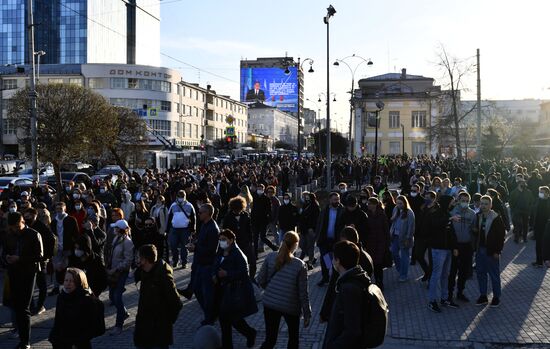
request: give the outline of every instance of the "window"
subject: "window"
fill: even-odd
[[[193,115],[198,117],[198,108],[197,107],[193,107],[194,113]]]
[[[424,142],[412,142],[412,148],[413,156],[421,155],[426,154],[426,143]]]
[[[178,83],[177,86],[177,95],[181,95],[181,87]]]
[[[128,88],[128,79],[122,78],[111,78],[111,88],[114,89],[124,89]]]
[[[90,78],[88,81],[88,86],[93,89],[103,89],[104,87],[104,79],[100,78]]]
[[[69,80],[69,84],[74,85],[82,86],[82,79],[80,78],[70,78]]]
[[[197,125],[195,125],[195,134],[196,138],[199,138],[199,126]]]
[[[392,154],[400,154],[401,152],[400,142],[389,142],[390,150],[389,148],[389,153]]]
[[[17,79],[7,79],[3,80],[3,86],[0,87],[4,89],[5,90],[16,89],[17,87]]]
[[[180,104],[179,103],[175,103],[176,105],[176,112],[179,113],[180,113]]]
[[[400,126],[400,112],[398,111],[390,111],[389,114],[389,128],[399,128]]]
[[[412,127],[415,128],[425,128],[426,126],[426,111],[413,111],[412,114]]]
[[[185,137],[185,123],[182,122],[181,125],[181,137]]]
[[[15,135],[16,133],[16,131],[14,121],[8,118],[4,118],[2,121],[3,130],[3,134],[8,135]]]
[[[375,142],[373,141],[371,142],[366,142],[366,149],[367,153],[374,154],[375,152]],[[378,154],[380,154],[381,148],[381,140],[379,140],[378,143]]]
[[[138,89],[140,87],[138,79],[133,78],[129,78],[128,81],[128,88],[131,89]]]
[[[167,101],[161,101],[161,111],[166,111],[170,112],[171,110],[171,102]]]
[[[147,120],[149,126],[159,134],[165,136],[170,137],[171,134],[170,129],[170,121],[164,120]]]
[[[198,100],[199,100],[199,93],[196,89],[195,91],[195,99]]]
[[[49,80],[48,78],[48,83],[51,84],[61,84],[63,83],[63,79],[61,78],[50,78]]]

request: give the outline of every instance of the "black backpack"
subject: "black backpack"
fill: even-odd
[[[360,348],[375,348],[383,344],[385,338],[388,322],[389,307],[381,290],[376,284],[370,283],[366,288],[363,284],[363,296],[362,307],[363,311],[362,324],[362,337],[360,343]]]

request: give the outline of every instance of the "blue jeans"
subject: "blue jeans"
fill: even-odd
[[[188,251],[185,245],[189,243],[190,233],[189,228],[173,228],[172,226],[168,237],[173,260],[174,267],[181,259],[182,264],[187,264]]]
[[[500,298],[501,296],[500,262],[500,258],[495,258],[492,256],[487,255],[487,251],[485,247],[479,247],[479,248],[476,254],[476,269],[477,277],[479,285],[480,295],[485,296],[487,295],[487,283],[488,279],[487,274],[490,277],[493,291],[493,296]]]
[[[125,290],[125,284],[129,273],[127,271],[121,273],[118,279],[117,283],[115,287],[111,287],[109,291],[109,295],[113,302],[117,310],[116,320],[115,327],[122,327],[124,323],[125,317],[127,310],[123,302],[123,294]]]
[[[203,311],[204,315],[203,324],[213,324],[215,320],[214,307],[214,290],[212,276],[213,266],[209,265],[206,266],[195,263],[194,285],[193,286],[194,293]]]
[[[439,300],[446,300],[449,298],[448,291],[448,280],[450,269],[452,254],[450,250],[432,249],[432,256],[433,264],[431,277],[429,283],[429,301],[432,302]],[[437,297],[440,293],[441,297]]]
[[[399,236],[393,235],[392,239],[391,250],[394,261],[396,268],[400,275],[400,279],[406,279],[408,275],[408,271],[410,262],[410,248],[400,248],[399,243]]]

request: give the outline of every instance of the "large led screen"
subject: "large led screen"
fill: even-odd
[[[289,67],[287,75],[284,68],[241,68],[241,101],[248,103],[261,102],[267,105],[275,107],[283,111],[290,112],[298,112],[298,71],[296,67]]]

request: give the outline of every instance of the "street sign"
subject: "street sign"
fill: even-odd
[[[148,109],[149,115],[149,116],[154,117],[158,116],[158,113],[157,108],[150,108]]]
[[[226,118],[226,122],[229,124],[233,124],[233,123],[235,120],[233,116],[232,115],[228,115]]]
[[[226,127],[226,136],[235,136],[235,127],[233,126],[230,126]]]

